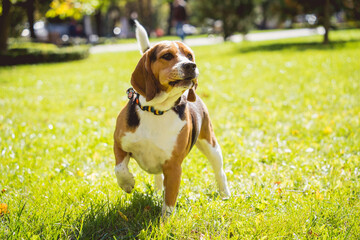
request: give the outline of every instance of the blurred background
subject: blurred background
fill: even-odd
[[[182,39],[190,35],[221,36],[227,41],[234,34],[244,34],[254,30],[302,28],[315,28],[321,26],[321,32],[324,36],[323,43],[329,43],[328,32],[332,29],[360,27],[360,0],[186,0],[106,0],[102,1],[98,0],[0,0],[0,54],[6,54],[10,49],[19,48],[19,44],[30,42],[52,43],[58,46],[66,46],[86,44],[99,44],[116,43],[121,39],[134,38],[134,19],[138,19],[145,27],[151,37],[161,37],[165,35],[178,35]],[[178,5],[183,8],[179,13]]]
[[[0,0],[0,65],[17,65],[0,67],[0,239],[294,239],[360,239],[360,29],[353,29],[360,27],[360,0],[103,0]],[[127,195],[118,187],[113,171],[113,133],[119,110],[129,101],[125,92],[130,86],[131,75],[140,57],[134,34],[134,19],[139,19],[149,33],[151,43],[163,40],[183,40],[196,52],[196,63],[200,70],[198,94],[206,103],[224,158],[224,166],[233,197],[226,201],[221,201],[210,164],[197,149],[192,150],[183,164],[183,176],[175,215],[164,226],[159,220],[162,202],[161,194],[154,193],[152,176],[146,174],[131,160],[129,167],[136,176],[136,188],[133,194]],[[287,39],[291,34],[304,32],[314,34]],[[200,46],[215,39],[219,44]],[[127,52],[115,51],[118,46]]]

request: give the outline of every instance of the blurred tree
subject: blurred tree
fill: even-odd
[[[7,42],[9,35],[10,27],[15,28],[15,26],[19,24],[20,20],[23,20],[23,11],[25,11],[26,15],[29,25],[30,36],[32,40],[36,40],[36,36],[34,28],[35,18],[35,12],[38,7],[40,15],[45,14],[44,7],[41,6],[45,6],[46,10],[48,9],[48,5],[52,0],[1,0],[0,17],[0,51],[4,53],[7,49]]]
[[[112,25],[113,28],[114,23],[109,23],[110,20],[103,15],[107,15],[115,9],[120,11],[120,8],[124,6],[128,0],[52,0],[50,7],[46,13],[46,17],[51,18],[56,18],[65,19],[72,18],[76,20],[80,20],[84,15],[90,15],[94,14],[95,22],[95,27],[97,35],[104,36],[112,33],[112,29],[103,28],[105,27],[103,26]]]
[[[124,0],[102,0],[104,1],[99,1],[99,5],[96,8],[94,14],[95,22],[95,26],[96,32],[98,36],[105,36],[111,33],[112,29],[105,28],[104,26],[108,25],[109,20],[106,16],[108,15],[111,10],[120,10],[125,5],[126,1]]]
[[[46,11],[51,1],[52,0],[17,0],[14,4],[14,6],[17,6],[23,8],[26,12],[26,16],[28,21],[30,34],[30,38],[33,40],[36,40],[36,36],[34,28],[35,18],[35,11],[38,10],[38,11],[41,15],[45,14]],[[40,7],[42,6],[46,6],[46,10],[44,11],[44,7]]]
[[[20,7],[16,7],[16,5],[12,5],[10,12],[10,16],[9,33],[9,37],[15,36],[19,36],[22,32],[24,28],[24,22],[25,24],[27,20],[27,16],[26,11],[24,8]]]
[[[359,26],[360,16],[360,1],[358,0],[343,0],[344,7],[346,14],[348,20],[353,20],[357,21],[357,25]]]
[[[282,21],[293,18],[300,14],[315,14],[318,20],[318,24],[323,26],[325,30],[323,42],[325,44],[329,43],[330,19],[333,14],[337,12],[344,11],[346,14],[348,20],[351,19],[358,21],[360,20],[360,0],[262,0],[260,6],[262,10],[263,16],[262,22],[259,27],[262,28],[266,25],[266,21],[268,17],[274,16],[275,14],[279,14]]]
[[[0,53],[2,53],[6,52],[7,48],[7,41],[9,32],[10,18],[10,10],[12,6],[12,3],[9,1],[11,0],[3,0],[1,1],[0,18]]]
[[[58,17],[62,19],[69,18],[80,19],[84,15],[89,15],[94,14],[97,34],[101,36],[109,32],[110,30],[103,29],[103,25],[114,25],[114,17],[110,21],[109,14],[115,15],[113,14],[116,12],[129,19],[132,13],[136,13],[144,26],[148,29],[152,29],[152,17],[153,13],[152,6],[152,0],[53,0],[50,5],[50,8],[45,15],[49,18]],[[120,16],[115,17],[117,20]]]
[[[35,16],[34,18],[35,6],[35,1],[33,0],[29,0],[25,1],[23,6],[26,10],[27,17],[29,25],[30,35],[31,39],[36,39],[36,37],[34,28]]]
[[[165,0],[165,1],[167,4],[169,8],[169,15],[167,19],[167,22],[168,24],[166,33],[167,35],[171,35],[172,20],[173,18],[173,0]]]
[[[301,11],[297,13],[310,14],[314,14],[318,17],[319,21],[318,20],[319,24],[323,26],[325,30],[323,42],[324,44],[328,44],[329,42],[330,21],[330,17],[336,12],[340,11],[344,7],[343,2],[345,0],[290,0],[295,2],[298,4],[297,8]],[[281,1],[285,1],[287,0],[283,0]]]
[[[95,10],[97,8],[101,5],[99,0],[53,0],[50,5],[50,9],[46,12],[46,17],[51,18],[53,18],[58,17],[62,19],[69,18],[73,18],[77,20],[81,18],[84,14],[88,15],[92,14]]]
[[[34,26],[35,17],[34,19],[35,5],[35,0],[22,0],[18,1],[13,1],[13,5],[16,7],[20,7],[24,9],[26,12],[27,19],[29,24],[29,28],[30,34],[31,39],[36,39],[36,37],[33,24]]]
[[[252,24],[253,11],[255,6],[259,1],[257,0],[197,0],[192,3],[193,7],[192,12],[196,12],[199,16],[200,20],[204,21],[207,17],[216,20],[221,20],[223,24],[223,36],[225,40],[234,33],[238,31],[246,33],[249,29]]]
[[[260,15],[261,22],[259,24],[259,28],[262,29],[267,29],[268,27],[268,20],[274,18],[275,15],[279,18],[279,22],[283,22],[286,20],[291,19],[295,17],[299,11],[299,7],[300,7],[297,3],[292,0],[262,0],[260,4],[259,3],[261,17]]]

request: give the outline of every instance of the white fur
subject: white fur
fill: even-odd
[[[174,111],[169,111],[160,116],[155,115],[151,112],[143,111],[138,107],[136,108],[140,119],[140,124],[134,132],[127,132],[121,139],[121,144],[125,152],[131,152],[134,159],[136,160],[140,167],[149,173],[154,174],[158,174],[162,173],[162,166],[166,160],[169,160],[176,144],[179,133],[186,123],[186,121],[180,119]]]
[[[172,213],[174,209],[174,207],[173,206],[169,206],[165,204],[165,202],[163,203],[162,212],[162,216],[165,218],[169,217]]]
[[[180,97],[187,89],[188,88],[174,88],[169,92],[168,93],[163,91],[155,96],[152,100],[147,102],[145,98],[141,94],[139,98],[141,106],[153,106],[156,110],[165,111],[169,110],[173,107],[175,103]]]
[[[162,191],[163,189],[163,180],[164,178],[163,174],[157,174],[155,175],[154,176],[154,187],[155,191]]]
[[[225,174],[223,170],[223,159],[221,149],[217,142],[215,146],[216,147],[214,147],[205,140],[203,139],[199,139],[196,143],[197,148],[207,157],[211,164],[215,174],[215,176],[221,196],[225,198],[230,198],[231,194],[227,185],[227,179]]]
[[[130,173],[128,168],[129,156],[130,155],[127,155],[122,162],[115,166],[115,173],[117,178],[118,184],[125,192],[130,193],[134,187],[135,182],[133,174]]]
[[[136,20],[135,19],[136,29],[136,36],[139,46],[141,55],[142,54],[146,51],[146,50],[150,48],[150,44],[148,36],[146,31],[142,25]]]
[[[183,64],[188,63],[193,63],[186,58],[185,59],[175,64],[173,68],[176,72],[176,77],[179,79],[181,79],[185,77],[185,72],[183,66]],[[196,76],[195,77],[196,79],[199,75],[199,71],[197,67],[196,66],[195,72]]]
[[[194,62],[189,60],[187,56],[186,56],[180,51],[179,52],[178,56],[177,54],[178,61],[173,67],[173,75],[172,77],[176,79],[181,79],[185,77],[185,72],[183,66],[186,63],[194,63]],[[195,78],[197,78],[199,74],[199,70],[196,66],[195,72],[196,76]],[[175,46],[180,50],[180,49],[180,48],[176,42],[174,42]],[[187,47],[190,49],[188,46]]]

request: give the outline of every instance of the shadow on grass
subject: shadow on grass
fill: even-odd
[[[313,50],[328,50],[335,49],[344,48],[346,44],[351,43],[360,43],[360,39],[356,39],[354,40],[344,41],[342,40],[338,41],[334,41],[329,44],[325,45],[320,42],[309,42],[281,43],[264,44],[253,46],[245,46],[240,48],[239,50],[241,53],[258,52],[266,52],[286,50],[298,51]]]
[[[159,224],[161,212],[161,203],[160,198],[156,196],[152,192],[148,193],[140,193],[135,191],[128,200],[120,200],[115,203],[108,202],[104,202],[101,204],[95,205],[91,205],[78,222],[80,227],[74,231],[76,239],[135,239],[144,228],[146,230],[149,226],[158,226]]]

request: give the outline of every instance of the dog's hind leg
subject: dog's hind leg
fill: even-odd
[[[222,197],[227,198],[231,196],[231,194],[227,185],[227,179],[225,173],[223,169],[223,159],[221,149],[215,137],[210,120],[209,118],[205,118],[201,128],[200,134],[198,139],[196,143],[197,148],[205,155],[210,162],[215,174],[216,181]]]
[[[128,165],[130,158],[130,157],[129,153],[125,152],[115,143],[114,144],[114,152],[116,161],[115,168],[115,172],[117,179],[118,184],[125,192],[130,193],[134,187],[135,183],[134,176],[129,172]]]
[[[215,176],[217,183],[221,196],[226,198],[231,196],[230,192],[227,185],[227,179],[225,173],[223,169],[223,161],[221,149],[217,142],[216,141],[215,146],[213,146],[204,139],[198,139],[197,143],[196,144],[197,148],[205,155],[210,162],[215,174]]]

